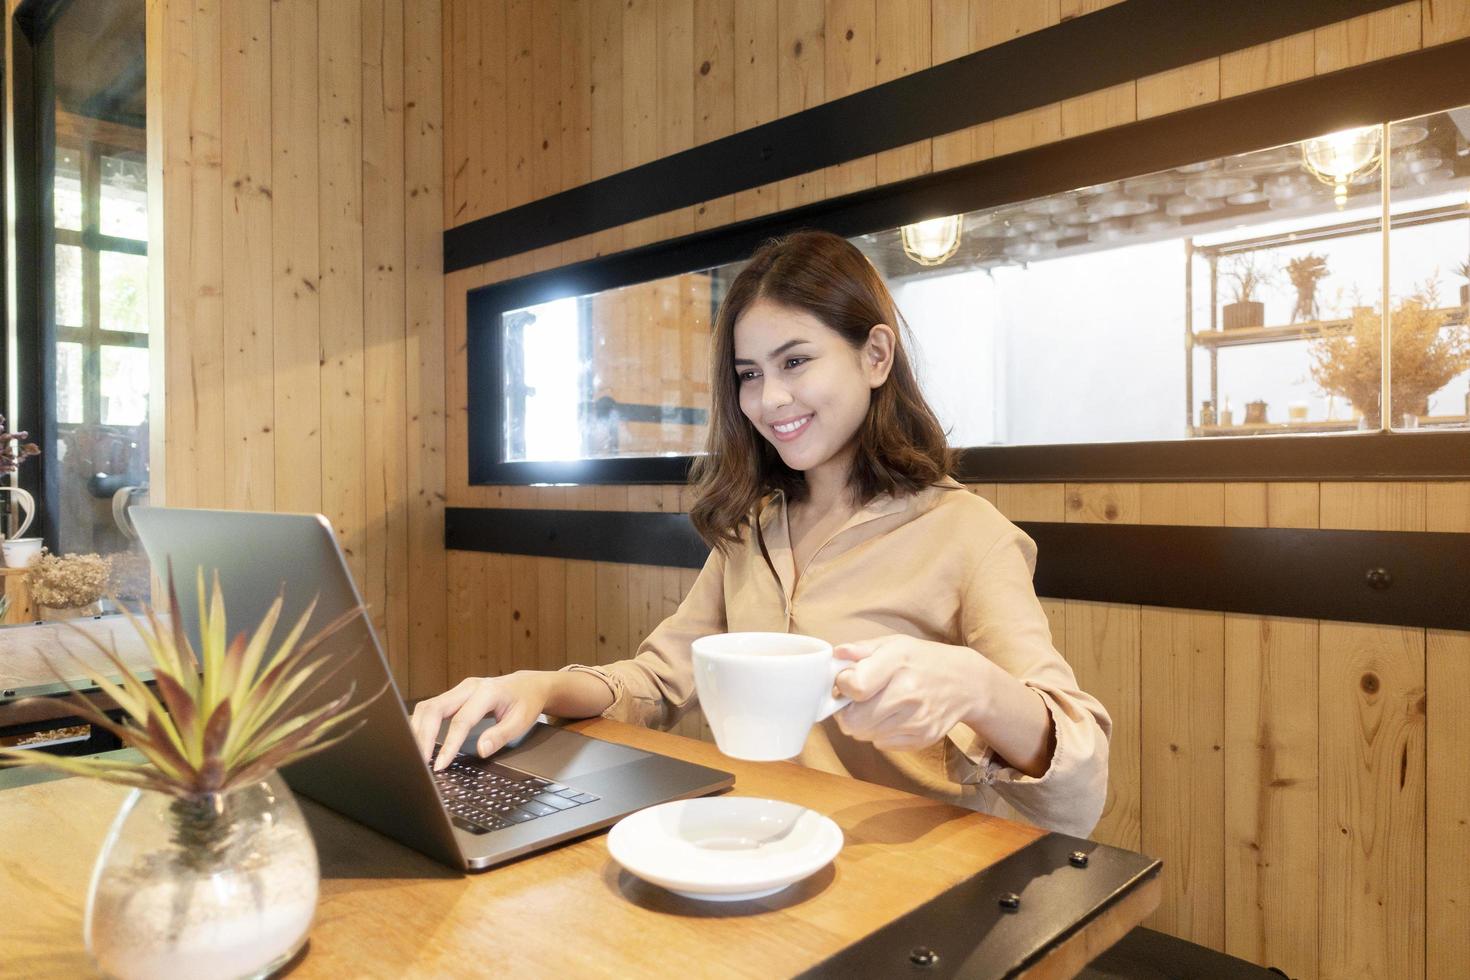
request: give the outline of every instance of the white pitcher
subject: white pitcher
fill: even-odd
[[[12,493],[19,504],[23,515],[14,537],[0,538],[0,550],[3,554],[4,562],[7,567],[18,568],[25,567],[42,551],[42,539],[22,537],[34,519],[36,508],[34,497],[25,489],[14,486],[0,486],[0,491]]]

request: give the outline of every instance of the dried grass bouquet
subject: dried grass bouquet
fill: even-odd
[[[33,601],[39,605],[55,608],[72,608],[85,606],[97,601],[107,592],[111,573],[111,559],[94,553],[59,556],[43,551],[27,568],[27,582]]]
[[[1438,309],[1438,293],[1431,282],[1400,302],[1392,314],[1391,367],[1395,412],[1424,413],[1428,398],[1470,366],[1470,325],[1450,322],[1450,311]],[[1325,393],[1347,397],[1373,426],[1379,424],[1381,381],[1381,309],[1361,307],[1355,309],[1349,329],[1324,336],[1311,344],[1311,377]]]

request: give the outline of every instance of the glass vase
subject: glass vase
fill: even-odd
[[[153,977],[229,978],[264,977],[289,961],[306,941],[317,902],[319,872],[314,841],[294,798],[277,772],[264,780],[226,792],[182,799],[151,791],[133,790],[114,820],[95,867],[88,897],[84,928],[87,947],[103,974],[116,978]]]

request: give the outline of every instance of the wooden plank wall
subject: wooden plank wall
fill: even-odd
[[[154,500],[168,505],[324,512],[332,519],[402,685],[420,695],[443,687],[445,675],[446,558],[442,545],[444,474],[441,11],[438,0],[150,0],[148,26],[148,115],[154,255],[154,389],[164,400],[154,414]]]
[[[1470,724],[1459,707],[1470,694],[1470,634],[1044,599],[1056,641],[1087,687],[1105,699],[1116,722],[1109,801],[1097,838],[1157,854],[1166,861],[1166,897],[1153,926],[1301,977],[1452,977],[1470,960],[1470,794],[1461,775]],[[446,0],[444,18],[444,225],[457,225],[1107,6],[1112,0],[569,0],[556,3]],[[687,494],[670,487],[475,487],[465,469],[464,295],[468,289],[676,235],[1253,91],[1470,35],[1470,0],[1419,0],[865,158],[449,275],[445,281],[447,372],[446,492],[451,505],[648,510],[686,509]],[[454,552],[448,557],[452,620],[448,676],[625,657],[690,586],[691,572],[640,566]],[[974,487],[1014,520],[1470,531],[1470,484],[1207,484],[993,485]]]

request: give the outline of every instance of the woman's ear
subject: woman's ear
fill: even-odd
[[[862,351],[862,366],[867,371],[870,388],[876,389],[885,382],[892,368],[894,359],[897,340],[894,329],[887,324],[879,323],[872,327]]]

